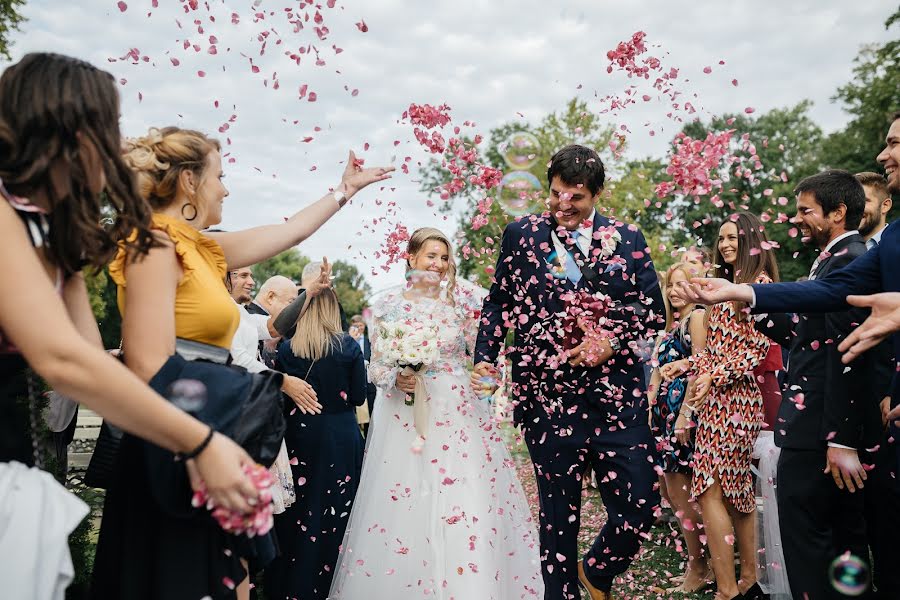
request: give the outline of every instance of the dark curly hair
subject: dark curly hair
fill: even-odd
[[[101,268],[108,263],[121,241],[140,254],[145,254],[155,243],[150,230],[150,208],[137,192],[132,174],[123,160],[119,127],[119,100],[113,76],[82,60],[53,53],[31,53],[4,71],[0,81],[0,177],[9,193],[26,198],[41,190],[49,200],[48,215],[49,230],[45,240],[48,257],[67,277],[87,266]],[[106,180],[104,192],[97,194],[90,190],[85,158],[81,153],[85,140],[96,149]],[[67,177],[62,186],[51,183],[51,172],[59,168]]]

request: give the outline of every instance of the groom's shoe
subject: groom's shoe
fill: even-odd
[[[581,586],[588,594],[590,600],[612,600],[611,592],[604,592],[594,587],[587,578],[584,571],[583,562],[579,559],[577,567],[578,578]]]

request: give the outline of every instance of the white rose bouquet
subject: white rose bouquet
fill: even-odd
[[[420,387],[419,382],[422,378],[420,373],[424,367],[434,364],[439,359],[438,336],[438,328],[434,325],[429,325],[408,321],[392,321],[378,323],[378,334],[374,344],[374,351],[379,354],[382,362],[402,367],[404,375],[415,375],[417,379],[416,391],[424,390],[424,381]],[[414,405],[417,393],[407,396],[405,403],[409,406]]]

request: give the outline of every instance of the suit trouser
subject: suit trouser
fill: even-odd
[[[825,450],[803,450],[783,448],[779,458],[777,476],[777,500],[782,542],[789,584],[794,598],[813,600],[849,598],[834,589],[829,576],[829,567],[836,558],[848,551],[868,562],[868,554],[863,491],[850,492],[838,489],[831,475],[823,473],[826,462]]]
[[[865,484],[865,505],[870,547],[872,551],[873,561],[873,582],[876,589],[875,598],[889,600],[900,599],[900,529],[900,474],[897,467],[895,444],[889,435],[874,457],[875,468],[868,473],[868,478]]]
[[[626,571],[639,550],[642,534],[648,532],[654,521],[654,511],[660,500],[652,455],[655,446],[647,424],[610,432],[608,424],[601,425],[580,413],[576,416],[551,421],[544,415],[535,420],[526,419],[522,429],[534,466],[540,499],[540,538],[545,600],[560,600],[580,597],[577,575],[578,545],[583,477],[591,465],[597,474],[599,488],[608,519],[585,557],[585,573],[592,582],[599,577],[612,577]]]

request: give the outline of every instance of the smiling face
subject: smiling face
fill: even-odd
[[[449,248],[442,242],[438,240],[427,240],[417,252],[410,257],[409,262],[410,270],[415,272],[436,274],[438,280],[443,279],[450,267],[450,261]]]
[[[203,171],[196,191],[195,200],[198,205],[198,212],[203,215],[204,222],[202,228],[207,228],[222,222],[222,211],[224,200],[229,194],[223,182],[224,174],[222,170],[221,156],[218,151],[214,150],[206,155],[206,165]]]
[[[797,224],[802,236],[801,241],[812,244],[821,249],[827,246],[832,237],[833,222],[824,213],[823,208],[816,200],[813,192],[802,192],[797,196],[796,205],[796,214],[792,221]]]
[[[738,254],[738,228],[736,224],[728,220],[720,227],[717,245],[718,250],[723,260],[726,264],[732,265],[736,262]]]
[[[895,119],[890,126],[886,139],[886,146],[877,157],[877,161],[885,168],[885,175],[888,181],[888,190],[892,193],[900,193],[900,119]]]
[[[244,304],[248,302],[252,299],[252,294],[255,283],[252,276],[252,272],[250,268],[245,267],[228,272],[231,283],[231,294],[233,299],[240,304]]]
[[[679,268],[677,268],[670,273],[666,282],[666,293],[671,307],[676,311],[680,312],[687,304],[685,300],[678,296],[673,295],[671,292],[678,287],[678,284],[684,282],[689,282],[688,278],[683,270]]]
[[[550,184],[549,209],[560,225],[571,232],[584,225],[589,219],[599,198],[600,192],[593,196],[585,185],[568,185],[562,182],[559,176],[555,176]]]

